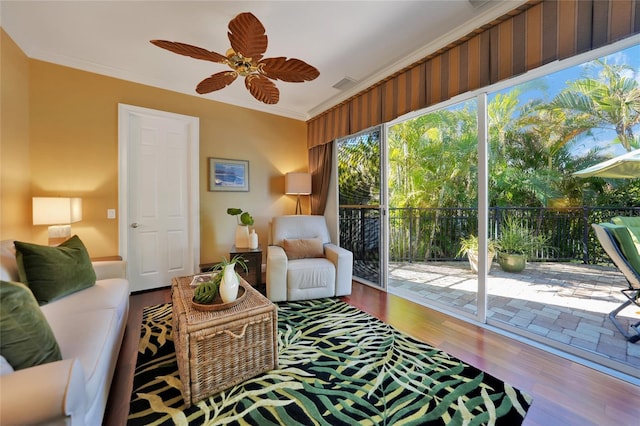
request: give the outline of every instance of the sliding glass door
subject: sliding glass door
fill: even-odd
[[[478,111],[476,99],[469,99],[390,124],[387,132],[388,148],[389,249],[388,291],[414,300],[436,304],[473,315],[477,314],[477,276],[470,269],[462,276],[454,277],[448,272],[449,264],[466,256],[477,258],[477,248],[471,255],[461,248],[461,240],[478,239]]]
[[[385,288],[385,278],[382,273],[385,256],[382,251],[384,247],[384,194],[381,189],[382,175],[384,171],[381,167],[382,161],[382,127],[376,127],[337,141],[340,241],[342,246],[352,251],[354,258],[354,278],[377,287]]]
[[[421,304],[474,319],[614,369],[638,378],[638,345],[626,341],[608,318],[608,313],[626,301],[621,291],[628,286],[595,239],[590,225],[617,216],[640,216],[640,178],[583,177],[577,171],[640,148],[640,111],[637,104],[640,91],[640,37],[608,48],[600,57],[572,58],[572,66],[563,65],[552,72],[540,69],[538,75],[500,83],[480,92],[460,97],[337,141],[340,242],[354,253],[354,274],[358,279]],[[626,327],[640,319],[640,313],[628,307],[617,316]],[[511,264],[514,252],[524,259],[524,270],[516,272]],[[538,246],[512,247],[523,236],[528,241],[543,241]],[[499,253],[491,257],[490,245]]]

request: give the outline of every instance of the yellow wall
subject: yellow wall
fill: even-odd
[[[29,151],[29,60],[8,35],[0,28],[0,197],[0,239],[14,239],[30,241],[32,228],[30,186]]]
[[[78,196],[83,198],[83,220],[72,225],[72,232],[77,233],[87,246],[92,256],[106,256],[118,253],[118,221],[107,219],[107,208],[118,208],[118,134],[117,119],[118,103],[138,106],[198,117],[200,121],[200,196],[201,262],[217,261],[228,252],[234,238],[235,218],[226,214],[227,207],[238,207],[253,214],[262,246],[266,244],[268,220],[273,216],[293,213],[296,200],[284,194],[284,172],[307,170],[306,126],[304,122],[216,102],[95,74],[36,60],[29,60],[28,92],[29,98],[30,192],[29,196]],[[250,192],[226,193],[207,191],[207,156],[250,160]],[[33,241],[39,243],[47,243],[46,226],[33,227]]]

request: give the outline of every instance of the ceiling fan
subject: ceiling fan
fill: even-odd
[[[232,71],[225,71],[214,74],[201,81],[196,88],[197,93],[204,94],[219,90],[231,84],[239,75],[245,77],[245,86],[254,98],[267,104],[276,104],[279,100],[279,90],[271,79],[289,82],[301,82],[313,80],[319,76],[319,71],[314,67],[299,59],[282,57],[268,58],[262,58],[267,48],[268,39],[263,25],[252,13],[246,12],[238,15],[229,22],[229,28],[228,37],[232,46],[224,55],[188,44],[163,40],[151,40],[152,44],[178,54],[228,65]]]

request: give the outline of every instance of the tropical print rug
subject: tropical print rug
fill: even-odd
[[[267,372],[212,396],[187,409],[183,401],[171,331],[171,304],[148,307],[144,310],[142,329],[128,420],[129,425],[175,424],[182,425],[403,425],[520,425],[532,401],[531,397],[495,378],[403,333],[365,313],[337,299],[320,299],[312,301],[282,303],[278,305],[278,369]]]

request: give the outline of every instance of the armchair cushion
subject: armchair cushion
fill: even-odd
[[[334,264],[326,258],[308,258],[306,259],[300,259],[289,262],[289,266],[287,272],[287,300],[298,300],[327,297],[331,297],[335,296],[336,277],[336,270]]]
[[[289,260],[308,258],[315,258],[324,257],[323,241],[318,238],[312,238],[310,239],[283,239],[283,247]]]

